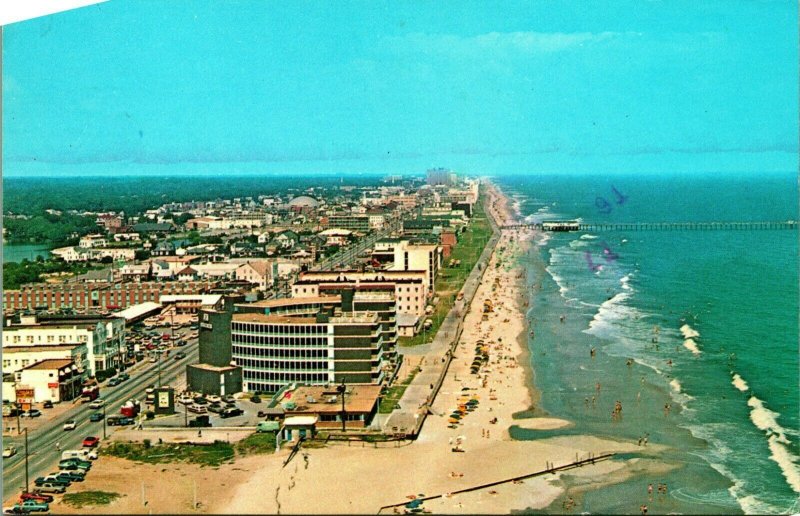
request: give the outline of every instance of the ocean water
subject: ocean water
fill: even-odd
[[[531,305],[529,320],[535,334],[529,340],[535,387],[542,392],[539,410],[574,421],[576,426],[566,431],[539,432],[514,430],[515,439],[588,432],[636,443],[643,436],[670,449],[660,457],[671,470],[641,474],[602,490],[578,493],[581,510],[596,513],[638,513],[640,504],[649,504],[650,512],[796,514],[800,485],[800,437],[798,412],[798,233],[794,230],[730,230],[726,231],[608,231],[547,234],[524,260],[529,270]],[[521,217],[529,221],[562,218],[594,222],[797,221],[797,184],[794,175],[760,177],[710,174],[701,176],[579,176],[501,177],[496,182],[517,200]],[[668,495],[647,496],[646,484],[666,482],[669,487]],[[617,400],[623,405],[622,417],[610,417]],[[548,512],[561,512],[559,503]]]

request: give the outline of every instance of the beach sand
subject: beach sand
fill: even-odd
[[[514,420],[515,413],[532,413],[539,394],[532,388],[525,317],[526,279],[514,262],[525,253],[535,235],[528,230],[504,230],[463,324],[465,328],[454,358],[418,440],[408,443],[330,445],[320,448],[304,448],[284,467],[288,449],[274,455],[247,457],[214,469],[183,465],[145,466],[103,457],[84,483],[72,491],[103,488],[126,495],[102,509],[104,513],[217,513],[240,514],[267,513],[377,513],[382,506],[407,502],[414,496],[432,496],[546,470],[548,462],[556,467],[609,452],[643,452],[635,443],[606,440],[590,436],[559,436],[527,441],[511,440],[508,429],[513,425],[544,430],[570,426],[570,422],[547,417]],[[507,513],[513,510],[546,508],[564,494],[560,473],[425,501],[423,507],[435,513]],[[602,483],[622,481],[651,461],[645,458],[601,462],[568,471],[572,482],[584,490]],[[449,428],[448,416],[466,396],[479,399],[478,408],[466,414],[456,428]],[[490,203],[493,216],[502,224],[515,220],[509,200],[502,196]],[[489,360],[477,376],[469,371],[479,340],[488,348]],[[483,302],[489,298],[495,308],[483,322]],[[52,511],[68,513],[84,512],[55,503]],[[143,505],[140,482],[145,481],[148,505]],[[646,451],[655,454],[659,447],[651,445]],[[199,507],[192,509],[195,491]],[[458,445],[464,453],[450,451]]]

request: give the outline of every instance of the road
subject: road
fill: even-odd
[[[57,465],[61,455],[61,451],[81,448],[83,439],[90,435],[100,437],[102,442],[104,421],[90,422],[87,417],[96,410],[89,409],[88,404],[76,405],[41,428],[29,432],[28,440],[29,458],[29,488],[34,488],[33,482],[36,478],[57,470]],[[130,379],[115,387],[101,387],[101,398],[106,401],[105,410],[107,415],[118,415],[121,407],[126,401],[132,398],[144,401],[146,386],[158,383],[158,365],[147,362],[144,369],[137,365],[131,374]],[[3,499],[6,500],[22,491],[25,485],[25,433],[11,438],[3,438],[4,445],[14,444],[19,452],[13,457],[3,460]],[[161,361],[161,385],[171,384],[185,373],[185,367],[189,364],[198,362],[199,357],[197,339],[192,339],[186,346],[173,349],[172,353],[182,350],[187,356],[177,361],[172,356]],[[77,429],[70,431],[63,431],[63,423],[71,418],[78,422]],[[114,431],[117,427],[108,427],[107,432]],[[60,443],[60,451],[56,449],[56,443]]]

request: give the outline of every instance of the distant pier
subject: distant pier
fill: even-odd
[[[683,231],[687,230],[710,231],[749,230],[797,230],[798,221],[761,221],[739,222],[647,222],[625,223],[609,223],[581,222],[565,220],[566,221],[546,221],[539,223],[502,225],[502,229],[534,229],[555,232],[588,231]]]

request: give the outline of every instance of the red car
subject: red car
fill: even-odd
[[[83,447],[87,447],[92,448],[97,446],[99,442],[98,438],[93,436],[89,436],[84,439],[82,443]]]
[[[53,496],[45,494],[34,493],[28,492],[22,492],[20,499],[20,503],[26,500],[33,500],[44,503],[50,503],[54,500]]]

